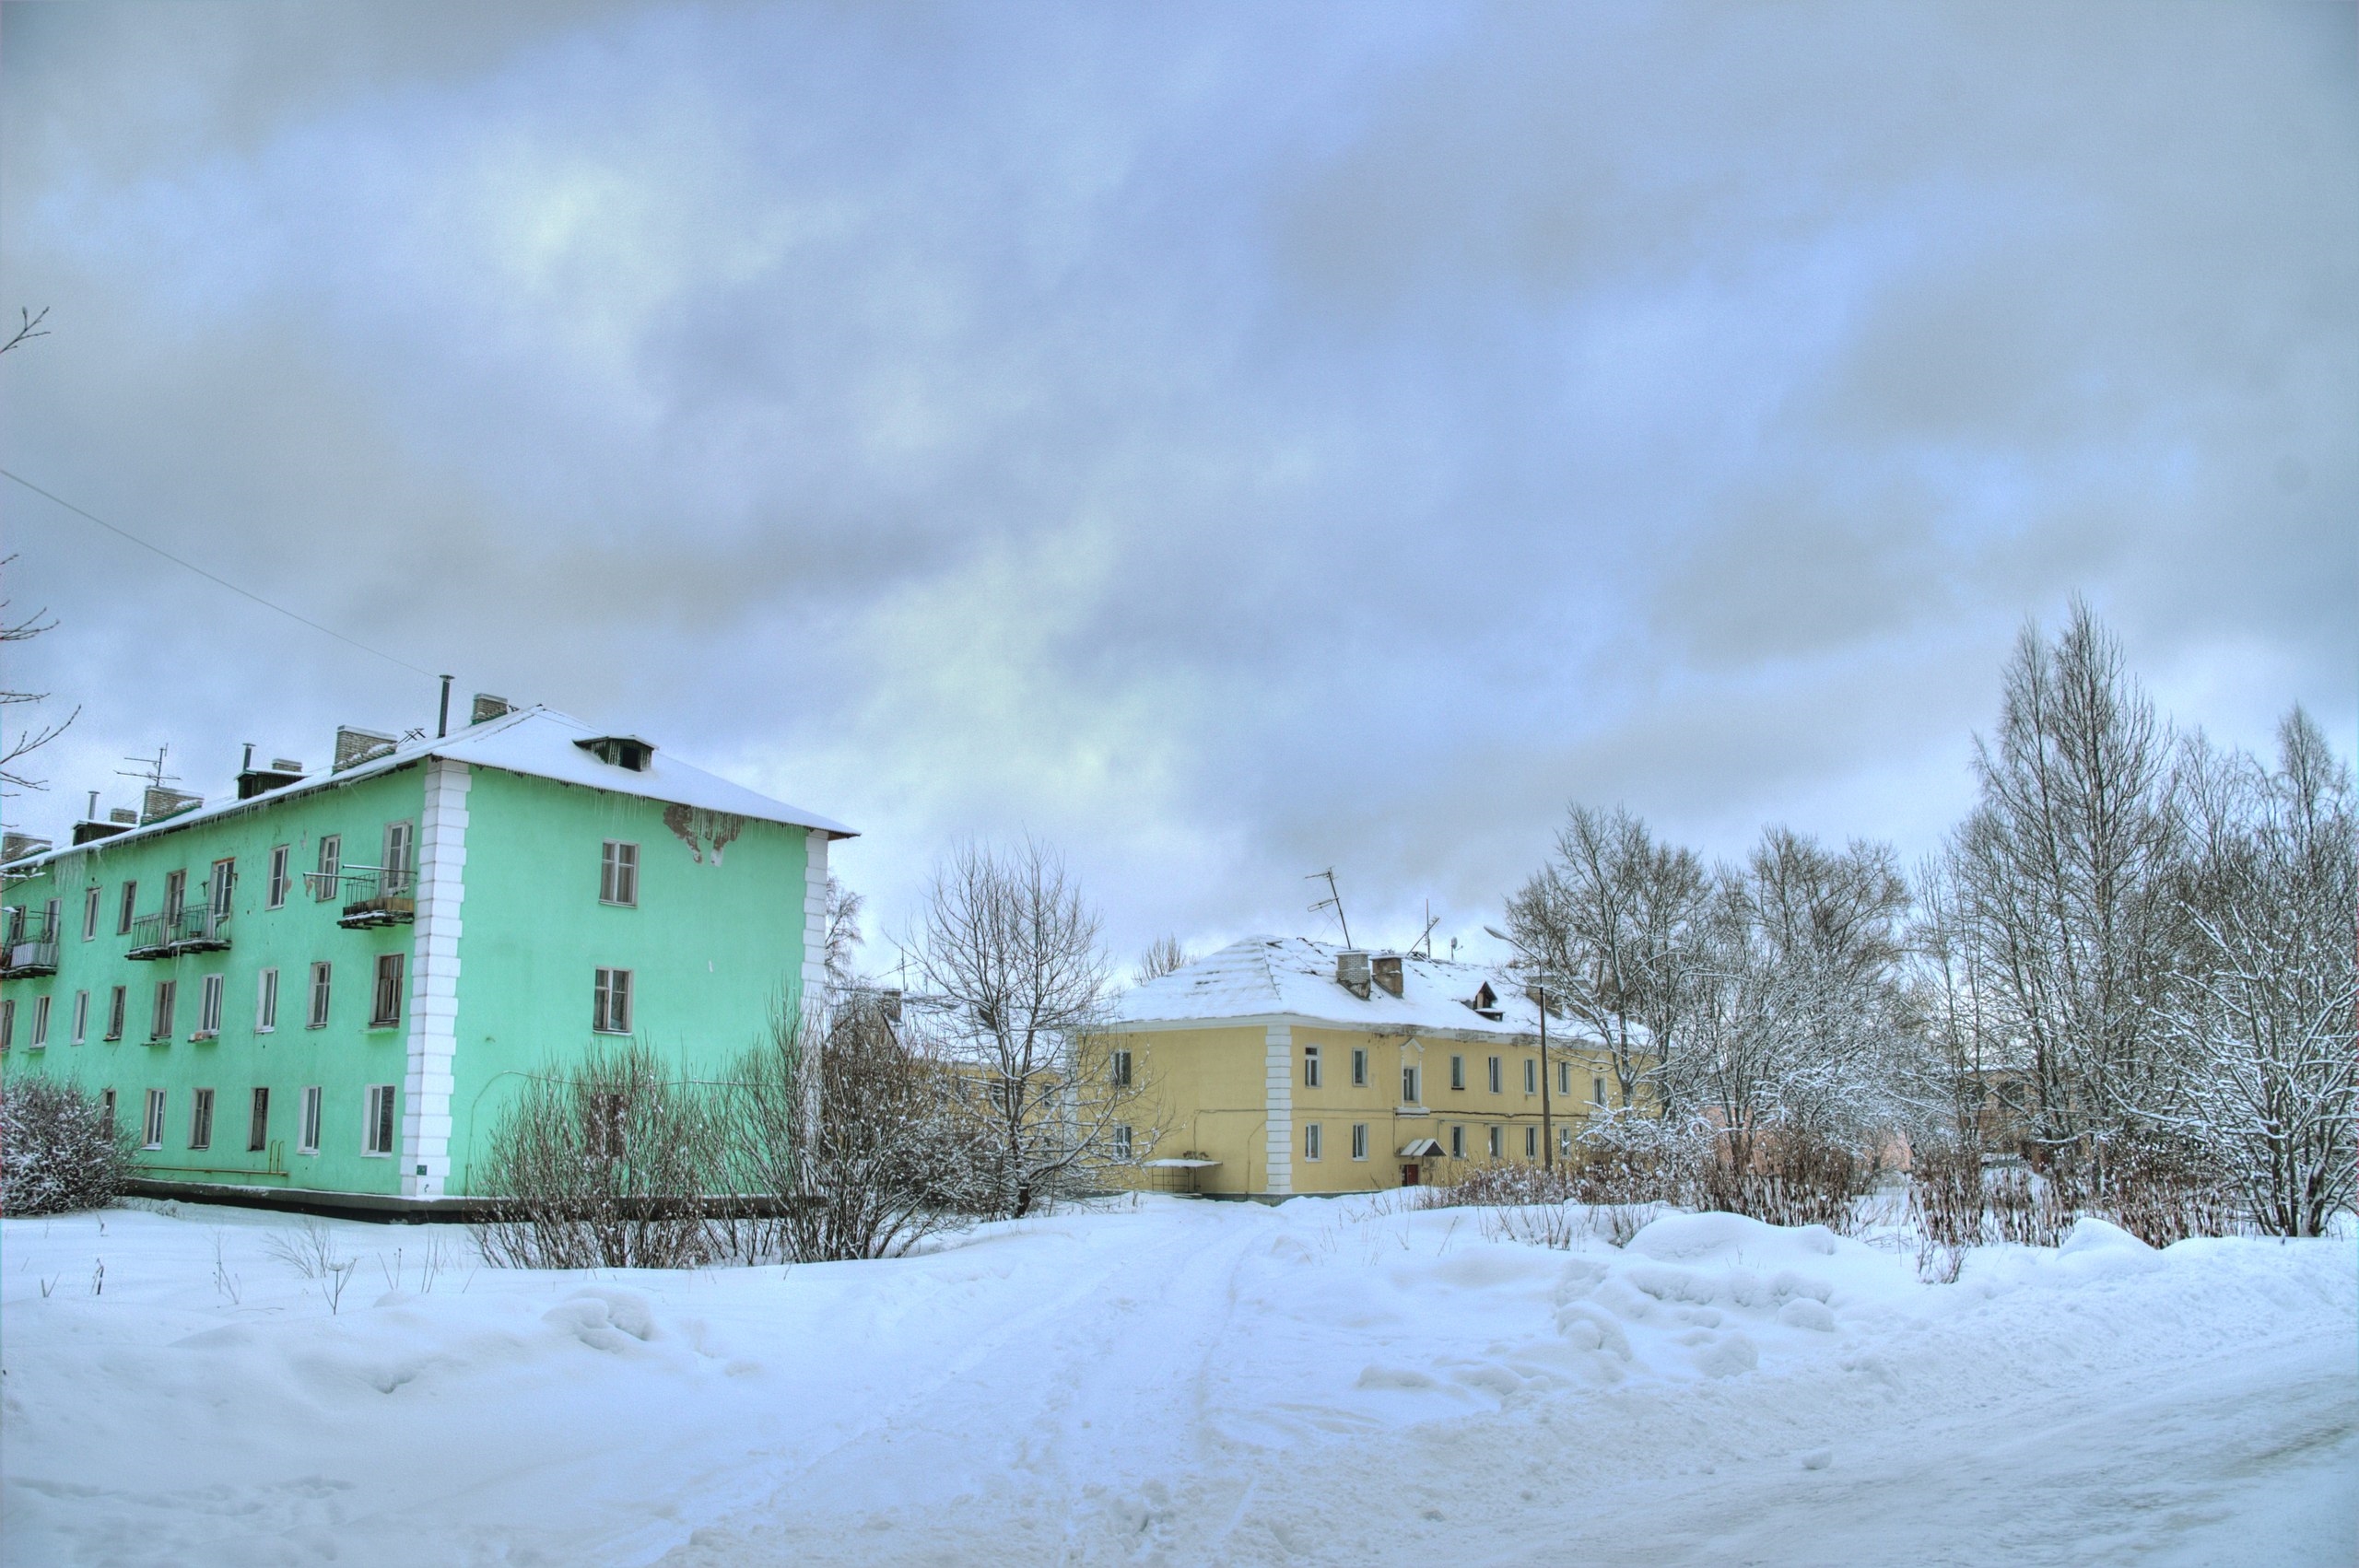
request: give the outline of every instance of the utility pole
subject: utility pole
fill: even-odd
[[[1553,1126],[1552,1092],[1547,1027],[1548,1010],[1547,972],[1542,961],[1521,943],[1495,927],[1485,926],[1486,933],[1512,946],[1532,966],[1532,989],[1539,1014],[1539,1044],[1543,1131],[1543,1168],[1553,1174],[1555,1143]]]

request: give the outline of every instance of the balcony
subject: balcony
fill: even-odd
[[[0,951],[0,978],[23,978],[54,975],[58,965],[59,946],[53,923],[39,918],[24,920]]]
[[[128,957],[135,960],[161,960],[186,954],[225,951],[230,947],[229,912],[216,910],[209,902],[198,902],[138,918],[133,922]]]
[[[405,870],[363,870],[340,874],[336,892],[343,906],[337,923],[346,929],[363,930],[415,921],[416,873]]]

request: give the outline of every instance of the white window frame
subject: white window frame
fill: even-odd
[[[1503,1157],[1504,1145],[1503,1129],[1499,1124],[1494,1123],[1487,1128],[1486,1143],[1486,1153],[1489,1159],[1496,1161]]]
[[[1305,1123],[1304,1157],[1307,1162],[1318,1162],[1321,1160],[1323,1139],[1321,1123],[1313,1121]]]
[[[315,901],[325,903],[334,898],[339,889],[341,873],[341,835],[323,835],[319,840],[315,859]]]
[[[363,1133],[363,1156],[372,1158],[388,1158],[392,1156],[396,1134],[395,1104],[396,1084],[386,1083],[368,1086]]]
[[[218,972],[203,975],[201,981],[199,1020],[194,1038],[216,1038],[220,1031],[226,976]]]
[[[1117,1124],[1113,1130],[1113,1146],[1115,1159],[1128,1162],[1133,1156],[1133,1128],[1127,1124]]]
[[[414,871],[415,825],[410,819],[391,821],[385,825],[381,843],[381,895],[384,896],[408,896],[402,889]]]
[[[1353,1047],[1352,1052],[1352,1083],[1354,1087],[1366,1087],[1368,1083],[1368,1051],[1364,1047]]]
[[[632,841],[606,840],[602,843],[599,900],[601,904],[619,907],[638,907],[638,882],[640,864],[640,844]]]
[[[128,984],[119,984],[111,987],[109,999],[106,1032],[102,1037],[109,1041],[120,1041],[127,1026],[128,995]]]
[[[29,1047],[34,1050],[46,1047],[52,1004],[52,997],[45,992],[33,1000],[32,1021]]]
[[[1116,1048],[1109,1055],[1109,1075],[1111,1086],[1118,1088],[1128,1088],[1133,1085],[1133,1063],[1132,1051],[1127,1048]]]
[[[165,978],[156,982],[151,1000],[151,1030],[149,1038],[151,1043],[166,1042],[172,1038],[176,1024],[177,1005],[177,978]]]
[[[273,966],[261,969],[257,977],[255,1031],[258,1035],[275,1033],[279,992],[280,969]]]
[[[212,1138],[215,1099],[214,1090],[208,1087],[201,1087],[192,1090],[191,1118],[189,1126],[188,1147],[193,1153],[209,1151]]]
[[[1414,1064],[1404,1064],[1402,1070],[1403,1097],[1402,1103],[1406,1106],[1417,1106],[1423,1104],[1418,1094],[1421,1088],[1419,1067]]]
[[[148,1150],[161,1150],[167,1107],[166,1091],[160,1088],[150,1088],[147,1092],[146,1117],[143,1127],[144,1140],[142,1147]]]
[[[1320,1047],[1315,1045],[1308,1045],[1303,1047],[1304,1087],[1314,1089],[1321,1087]]]
[[[1496,1095],[1503,1093],[1503,1061],[1500,1056],[1493,1055],[1487,1058],[1486,1082],[1489,1093]]]
[[[297,1153],[317,1155],[320,1152],[323,1090],[320,1085],[302,1087],[299,1105]]]
[[[329,1026],[333,997],[333,966],[331,961],[314,961],[311,966],[306,1028],[320,1029]]]
[[[1592,1075],[1592,1086],[1591,1102],[1602,1109],[1607,1106],[1606,1079],[1602,1074]]]
[[[213,862],[206,887],[209,914],[215,921],[229,919],[232,915],[235,880],[235,859],[231,857],[217,860]]]
[[[117,1107],[117,1093],[112,1087],[101,1088],[100,1098],[100,1106],[102,1128],[108,1136],[111,1137],[115,1125]]]
[[[633,989],[633,970],[601,966],[594,970],[593,1029],[594,1033],[625,1036],[632,1033]]]
[[[291,845],[280,844],[273,847],[269,855],[265,908],[276,910],[284,907],[291,886],[292,878],[290,872]]]
[[[370,1029],[397,1028],[402,1023],[406,954],[395,952],[377,955],[373,966]]]
[[[1523,1094],[1528,1096],[1536,1095],[1539,1092],[1539,1064],[1536,1059],[1525,1059],[1523,1063],[1524,1071],[1524,1082]]]
[[[1570,1078],[1571,1063],[1561,1061],[1557,1064],[1559,1069],[1558,1095],[1567,1101],[1571,1100]]]
[[[1368,1124],[1356,1123],[1351,1126],[1351,1159],[1357,1161],[1367,1161],[1369,1157]]]
[[[268,1144],[268,1117],[270,1093],[268,1086],[257,1085],[251,1088],[249,1099],[249,1129],[246,1153],[264,1153]]]
[[[90,994],[87,989],[76,990],[73,1012],[70,1043],[77,1046],[86,1043]]]
[[[1450,1129],[1451,1158],[1462,1160],[1465,1156],[1465,1127],[1461,1124],[1454,1124]]]
[[[1559,1158],[1567,1157],[1571,1154],[1573,1142],[1573,1129],[1568,1125],[1560,1123],[1557,1128],[1557,1135]]]
[[[0,998],[0,1053],[12,1049],[16,1004],[14,998]]]
[[[137,883],[135,878],[123,883],[119,903],[118,935],[127,935],[132,931],[136,917]]]
[[[98,930],[103,900],[101,884],[92,883],[86,891],[82,941],[88,942],[94,940]]]
[[[1461,1054],[1453,1054],[1450,1059],[1449,1088],[1454,1092],[1463,1092],[1466,1086],[1465,1058]]]
[[[1525,1126],[1524,1156],[1527,1160],[1539,1158],[1540,1151],[1539,1146],[1540,1129],[1536,1124]]]

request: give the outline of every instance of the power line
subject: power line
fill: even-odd
[[[111,532],[241,596],[314,630],[431,680],[439,678],[436,674],[347,636],[273,602],[170,552],[1,467],[0,475]]]

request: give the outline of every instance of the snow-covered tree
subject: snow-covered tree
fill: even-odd
[[[2354,1197],[2354,1115],[2359,1115],[2359,817],[2354,817],[2352,779],[2311,720],[2297,707],[2281,725],[2279,766],[2270,773],[2242,756],[2217,760],[2196,792],[2191,854],[2178,883],[2181,932],[2177,983],[2162,1028],[2173,1047],[2170,1079],[2148,1119],[2195,1144],[2210,1166],[2234,1181],[2259,1228],[2280,1235],[2317,1235]]]

